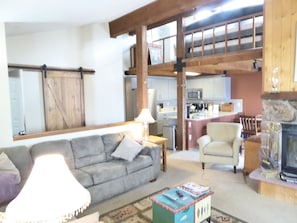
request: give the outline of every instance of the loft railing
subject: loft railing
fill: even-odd
[[[185,40],[185,57],[189,58],[196,57],[211,55],[221,53],[225,53],[248,49],[252,49],[263,46],[263,13],[259,13],[230,20],[220,23],[218,23],[184,32]]]
[[[258,13],[214,24],[187,31],[184,31],[185,47],[185,57],[187,58],[200,57],[217,54],[257,48],[263,46],[263,13]],[[150,44],[148,44],[148,64],[153,65],[176,61],[176,35],[171,35],[154,41]],[[130,52],[131,68],[135,67],[135,45],[131,47]]]

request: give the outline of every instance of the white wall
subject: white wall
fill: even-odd
[[[13,37],[8,37],[5,44],[4,26],[2,25],[0,31],[1,56],[6,57],[0,61],[1,65],[0,90],[1,94],[0,102],[1,110],[0,121],[1,131],[6,134],[0,134],[0,146],[6,145],[12,143],[12,133],[10,121],[10,111],[8,91],[7,66],[5,46],[7,49],[7,62],[11,63],[37,65],[47,64],[48,66],[69,67],[83,67],[93,69],[96,71],[95,75],[84,75],[85,91],[86,125],[92,125],[121,122],[125,120],[124,96],[123,81],[124,70],[123,65],[123,51],[126,51],[128,42],[127,38],[121,37],[115,39],[109,38],[108,24],[92,24],[78,28],[74,28],[63,30],[22,35]]]
[[[5,35],[5,30],[4,23],[0,23],[0,144],[3,145],[8,145],[12,143],[12,137],[11,116],[10,108],[9,91],[8,71],[7,64],[7,56],[6,52]]]

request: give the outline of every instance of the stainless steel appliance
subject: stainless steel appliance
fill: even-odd
[[[167,125],[163,126],[163,137],[167,138],[168,139],[167,144],[167,149],[172,149],[170,150],[176,151],[176,126],[174,125]]]
[[[202,88],[191,88],[187,89],[187,100],[189,101],[193,101],[202,100],[203,92]]]
[[[137,112],[137,89],[127,89],[127,85],[126,88],[126,121],[130,121],[135,119],[139,114]],[[156,90],[154,89],[148,89],[148,107],[153,118],[157,121],[157,111],[156,94]],[[149,130],[151,135],[157,135],[157,122],[149,124]]]

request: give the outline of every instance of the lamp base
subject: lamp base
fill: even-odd
[[[146,140],[147,141],[149,137],[149,124],[148,123],[144,123],[143,126],[143,140]]]

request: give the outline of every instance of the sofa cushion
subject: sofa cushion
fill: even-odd
[[[125,163],[122,161],[113,160],[115,161],[110,161],[83,167],[82,166],[81,170],[91,175],[93,179],[94,184],[98,184],[112,180],[126,175],[126,170]]]
[[[104,147],[106,155],[106,159],[108,160],[112,160],[113,158],[112,159],[111,155],[120,143],[124,136],[124,133],[110,133],[112,134],[108,134],[102,135],[102,139],[104,144]]]
[[[144,147],[137,142],[129,136],[127,135],[124,136],[124,137],[113,153],[111,155],[112,157],[117,158],[123,159],[131,162],[141,151]]]
[[[153,161],[151,157],[147,155],[139,155],[131,162],[126,162],[126,169],[128,174],[135,172],[139,170],[147,167],[152,165],[153,163]]]
[[[90,187],[90,186],[94,185],[92,176],[89,174],[79,169],[75,169],[71,170],[71,172],[73,175],[82,186],[86,187]]]
[[[0,152],[0,200],[0,204],[3,203],[10,201],[16,197],[19,192],[20,189],[19,184],[21,180],[20,174],[18,170],[13,163],[3,151],[1,154]]]
[[[89,136],[76,138],[72,139],[71,142],[73,152],[75,161],[75,166],[76,168],[80,168],[89,165],[102,162],[106,160],[106,153],[105,155],[104,145],[101,136],[97,135],[92,135],[94,136]]]
[[[0,204],[7,203],[14,199],[18,194],[20,190],[20,185],[16,183],[15,182],[15,177],[13,174],[9,173],[1,173],[0,171],[0,186],[1,184],[0,191]]]
[[[45,155],[48,154],[60,154],[64,156],[65,161],[70,169],[74,169],[75,168],[74,163],[74,158],[72,150],[70,141],[68,140],[57,140],[53,141],[49,141],[38,143],[32,146],[31,149],[31,153],[32,157],[34,160],[39,156]]]
[[[29,148],[25,146],[16,146],[12,147],[0,148],[0,153],[3,152],[6,154],[18,170],[19,170],[21,178],[21,187],[26,181],[26,180],[30,174],[31,171],[33,166],[33,161],[30,152],[30,148]]]

